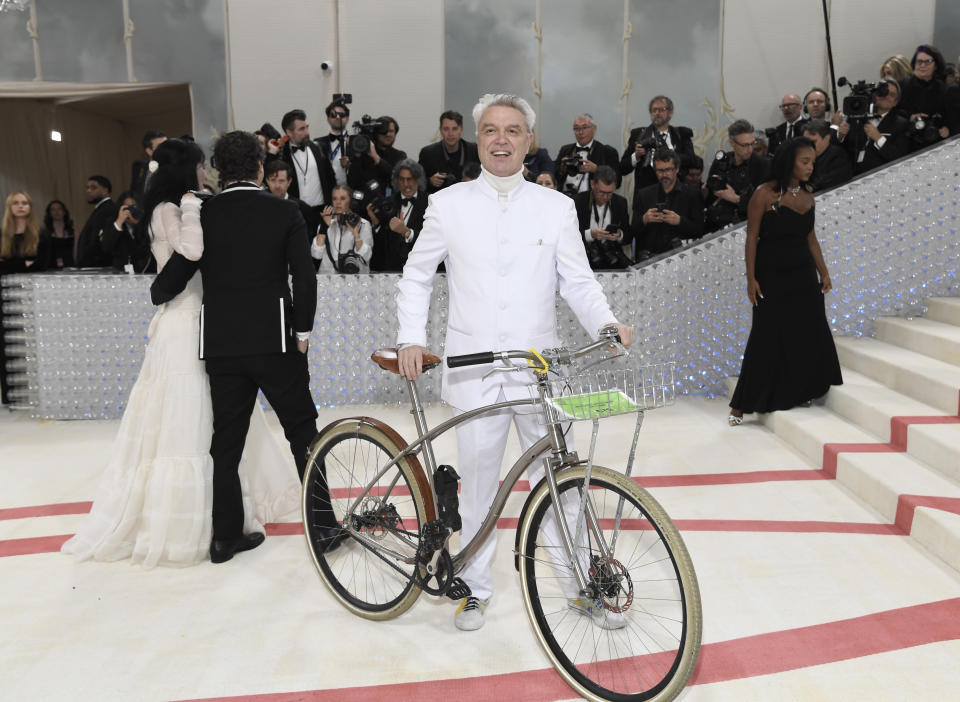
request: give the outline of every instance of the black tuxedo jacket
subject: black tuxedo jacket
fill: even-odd
[[[347,175],[347,183],[354,189],[363,189],[370,180],[378,181],[380,195],[384,193],[391,184],[392,172],[396,164],[407,157],[406,153],[391,146],[384,149],[377,146],[377,152],[380,157],[380,162],[376,164],[370,154],[363,154],[358,157],[354,157]]]
[[[105,235],[109,238],[115,235],[114,223],[118,214],[118,207],[109,197],[97,205],[87,220],[78,236],[76,266],[81,267],[106,267],[112,265],[112,253],[105,249],[101,243]]]
[[[784,121],[777,126],[774,135],[768,140],[768,154],[772,157],[778,147],[786,141],[787,123]],[[803,127],[808,120],[802,117],[793,126],[792,138],[803,136]]]
[[[617,225],[623,231],[624,239],[622,243],[629,243],[629,216],[626,198],[618,194],[614,193],[609,203],[610,211],[610,223]],[[590,228],[593,201],[591,191],[585,191],[578,194],[573,198],[578,219],[580,234],[583,239],[583,231]]]
[[[329,152],[325,150],[315,142],[307,140],[306,147],[310,149],[317,164],[325,205],[330,205],[332,201],[332,190],[336,183],[336,178],[329,159]],[[297,174],[298,168],[292,157],[290,143],[286,142],[281,150],[280,157],[290,165],[295,173],[288,191],[290,197],[300,198],[299,185]]]
[[[883,146],[878,149],[873,141],[868,139],[860,126],[852,127],[843,143],[847,150],[856,175],[869,171],[908,154],[912,148],[908,133],[911,124],[906,117],[897,110],[892,110],[881,118],[877,126],[879,132],[887,137]],[[866,147],[863,160],[858,162],[859,152]]]
[[[226,186],[222,193],[206,201],[201,211],[204,245],[203,256],[199,262],[190,261],[175,252],[151,286],[153,304],[164,303],[180,293],[199,266],[203,278],[203,305],[201,311],[200,358],[209,358],[278,353],[296,350],[295,331],[307,332],[312,329],[317,303],[316,279],[307,242],[305,223],[296,203],[276,197],[251,183],[241,182]],[[288,284],[288,270],[293,280],[293,295]]]
[[[619,188],[622,180],[619,168],[619,158],[615,148],[604,144],[595,139],[586,158],[599,166],[605,165],[611,167],[617,175],[617,187]],[[554,164],[554,170],[557,182],[557,190],[564,192],[564,184],[568,177],[577,178],[578,171],[568,172],[563,165],[563,159],[575,154],[580,146],[575,142],[561,146]],[[591,174],[584,174],[587,178]]]
[[[808,183],[814,192],[838,186],[849,181],[853,174],[852,164],[849,153],[842,147],[831,143],[822,154],[816,157],[813,173]]]
[[[429,194],[443,188],[434,188],[430,181],[431,176],[439,172],[443,172],[453,175],[456,183],[461,180],[463,167],[466,163],[473,162],[479,163],[477,144],[461,139],[461,145],[463,149],[463,163],[456,156],[448,159],[442,140],[428,145],[421,149],[418,160],[420,164],[424,169]]]
[[[651,124],[646,127],[641,127],[631,130],[627,146],[619,162],[619,168],[622,175],[634,172],[634,205],[637,201],[636,193],[644,187],[659,183],[652,165],[646,166],[647,157],[638,160],[636,167],[632,166],[632,158],[637,143],[642,143],[652,138],[656,130],[655,126]],[[691,165],[695,156],[694,146],[692,142],[693,132],[689,128],[669,126],[668,132],[675,151],[680,159],[680,177]]]
[[[670,193],[664,193],[662,186],[658,183],[641,189],[638,194],[638,206],[634,213],[634,231],[636,242],[635,249],[646,249],[654,253],[670,250],[673,238],[688,239],[701,238],[704,230],[704,212],[700,192],[678,181]],[[675,212],[682,218],[677,226],[664,223],[643,224],[642,218],[644,213],[659,203],[664,203],[664,209]]]
[[[408,244],[401,235],[389,228],[389,223],[381,221],[374,232],[374,245],[370,263],[371,270],[381,272],[401,272],[406,262],[409,253],[416,241],[423,226],[424,217],[428,202],[428,197],[426,193],[418,190],[415,202],[406,223],[413,233]],[[398,192],[391,195],[390,199],[395,205],[399,213],[402,195]]]

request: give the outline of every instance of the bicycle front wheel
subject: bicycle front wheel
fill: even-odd
[[[551,497],[544,479],[531,496],[519,528],[519,566],[525,606],[536,634],[555,667],[574,689],[589,700],[627,702],[674,700],[691,676],[699,653],[702,625],[700,597],[694,569],[680,535],[661,506],[639,485],[611,469],[592,467],[587,513],[575,553],[586,572],[592,597],[581,595],[569,568],[565,566],[566,552],[559,538]],[[557,473],[558,488],[573,539],[576,535],[575,517],[583,490],[586,469],[576,466]]]
[[[320,575],[335,597],[352,612],[368,619],[381,620],[396,617],[413,605],[422,590],[415,584],[416,558],[421,525],[432,518],[433,504],[429,483],[416,458],[402,459],[378,479],[374,479],[381,469],[399,454],[404,443],[400,435],[386,425],[368,417],[339,422],[321,433],[310,448],[303,484],[302,511],[307,544]],[[331,508],[335,519],[349,534],[336,549],[327,552],[323,529],[329,524]],[[369,490],[358,504],[354,504],[369,486]]]

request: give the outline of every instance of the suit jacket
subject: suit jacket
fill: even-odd
[[[407,260],[410,251],[413,247],[423,227],[424,217],[428,202],[428,197],[425,192],[418,190],[415,201],[406,223],[408,227],[413,232],[409,242],[405,241],[403,236],[390,229],[388,222],[381,222],[374,232],[374,242],[373,253],[370,263],[371,270],[383,272],[401,272]],[[401,205],[402,196],[398,191],[389,196],[399,212]]]
[[[852,164],[849,153],[842,147],[831,143],[822,154],[816,157],[813,174],[810,179],[809,184],[814,192],[838,186],[850,180],[853,174]]]
[[[629,219],[627,201],[623,196],[614,193],[609,203],[610,211],[610,223],[618,225],[623,232],[624,238],[623,243],[629,242]],[[592,195],[591,191],[584,191],[574,196],[574,204],[578,219],[579,229],[582,237],[584,231],[590,228],[591,219]]]
[[[654,138],[656,127],[652,125],[632,129],[630,135],[627,146],[619,162],[620,174],[625,175],[633,171],[634,175],[634,205],[636,205],[638,191],[644,187],[658,183],[653,165],[647,165],[647,157],[638,160],[635,167],[632,162],[632,157],[637,143],[642,143]],[[693,132],[689,128],[669,126],[668,131],[673,148],[680,158],[680,168],[681,174],[692,164],[695,153],[692,141]]]
[[[960,132],[960,83],[955,83],[948,87],[944,94],[944,119],[952,137]]]
[[[325,205],[330,205],[332,201],[332,190],[336,183],[336,178],[329,159],[329,151],[325,152],[317,143],[307,140],[306,146],[310,149],[316,162],[320,180]],[[290,143],[286,142],[280,153],[280,157],[289,164],[294,171],[294,175],[287,194],[300,200],[299,182],[296,174],[298,169],[292,158]]]
[[[638,194],[638,207],[634,212],[634,225],[633,229],[635,236],[634,255],[638,249],[645,249],[653,253],[671,250],[673,238],[692,239],[702,237],[704,229],[704,212],[700,192],[678,181],[670,193],[664,193],[662,186],[658,183],[641,189]],[[678,225],[659,223],[644,224],[642,220],[643,214],[650,209],[655,207],[659,203],[665,203],[665,209],[676,212],[682,218]]]
[[[495,189],[482,177],[474,181],[456,184],[430,197],[423,228],[405,266],[398,288],[398,342],[426,345],[426,328],[434,277],[439,263],[445,261],[449,294],[445,353],[449,355],[521,348],[545,348],[558,345],[554,308],[557,289],[586,329],[594,337],[603,324],[615,321],[603,292],[590,269],[580,237],[573,200],[558,192],[523,180],[502,204]],[[445,364],[442,398],[458,409],[469,410],[495,400],[501,388],[507,399],[529,398],[525,384],[534,380],[528,372],[498,373],[482,381],[489,366],[469,366],[450,370]]]
[[[776,127],[774,135],[769,138],[768,145],[768,152],[771,157],[774,154],[777,148],[786,141],[787,123],[784,121]],[[793,138],[802,136],[803,127],[808,120],[802,117],[794,123],[792,137]]]
[[[897,110],[891,110],[882,117],[877,126],[878,131],[886,137],[883,146],[877,148],[876,143],[866,137],[861,126],[852,127],[843,143],[847,150],[853,166],[854,174],[858,175],[906,155],[911,151],[911,144],[908,134],[910,123],[906,117]],[[865,150],[863,160],[858,160],[861,149]]]
[[[449,186],[445,185],[435,189],[430,182],[431,176],[439,172],[443,172],[454,176],[456,183],[461,180],[463,167],[466,163],[473,162],[479,163],[477,144],[461,139],[462,155],[462,162],[458,159],[448,159],[442,140],[428,145],[422,148],[419,154],[418,161],[424,169],[427,182],[428,193],[432,193]]]
[[[204,203],[201,213],[204,247],[200,262],[191,262],[178,253],[173,254],[150,288],[154,305],[166,302],[179,294],[199,265],[203,281],[203,302],[200,320],[200,358],[279,353],[296,350],[295,331],[307,332],[312,329],[316,307],[316,278],[307,244],[304,221],[295,202],[278,198],[249,182],[238,182],[226,186],[222,192]],[[293,277],[293,295],[288,284],[288,272]]]
[[[76,266],[81,267],[107,267],[112,265],[112,254],[103,248],[101,242],[105,234],[109,237],[114,235],[114,223],[118,214],[118,207],[111,198],[106,198],[97,204],[78,235]]]
[[[619,158],[615,148],[604,144],[595,139],[592,143],[587,158],[599,166],[604,165],[610,166],[617,175],[617,187],[619,188],[622,180],[619,168]],[[574,142],[561,147],[554,163],[554,169],[558,191],[563,192],[565,183],[568,177],[575,178],[579,175],[577,171],[568,174],[562,160],[572,155],[578,150],[578,144]],[[588,179],[590,174],[584,174]]]

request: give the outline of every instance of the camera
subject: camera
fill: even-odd
[[[360,215],[352,211],[350,211],[343,213],[339,213],[336,215],[338,223],[341,228],[342,229],[355,226],[360,222]]]
[[[709,177],[706,184],[709,191],[712,193],[726,189],[729,184],[727,177],[727,172],[730,167],[730,160],[726,152],[722,151],[718,151],[715,156],[715,165],[713,173]]]
[[[911,139],[921,145],[928,145],[939,141],[940,137],[939,130],[944,124],[943,116],[939,113],[935,113],[926,117],[919,115],[911,122],[912,128],[909,133]]]
[[[578,171],[579,167],[583,163],[583,159],[577,154],[572,154],[574,155],[567,156],[561,159],[561,167],[568,172],[574,172]]]
[[[385,134],[389,131],[390,123],[372,118],[370,115],[364,114],[359,121],[355,121],[352,125],[354,132],[350,140],[350,149],[356,155],[361,155],[369,152],[370,145],[375,136]]]
[[[863,123],[873,115],[873,96],[885,96],[889,94],[889,85],[885,80],[877,83],[869,83],[861,79],[855,83],[850,83],[846,77],[840,77],[837,82],[838,86],[850,86],[851,94],[843,99],[842,110],[848,121],[852,123]]]
[[[121,208],[129,212],[130,216],[134,221],[139,222],[142,218],[144,214],[144,210],[140,207],[136,205],[129,205]]]
[[[371,179],[364,184],[363,188],[354,191],[351,207],[355,212],[363,212],[365,208],[365,203],[369,203],[370,209],[381,225],[385,224],[393,217],[398,215],[399,211],[397,204],[382,191],[378,181]]]
[[[355,251],[351,251],[339,255],[337,268],[340,273],[347,274],[358,274],[366,265],[366,261]]]

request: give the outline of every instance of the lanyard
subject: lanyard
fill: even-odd
[[[302,149],[305,155],[304,163],[302,168],[295,152],[292,153],[292,159],[296,165],[302,177],[302,182],[304,185],[307,181],[307,174],[309,166],[310,151],[308,146],[304,146]]]

